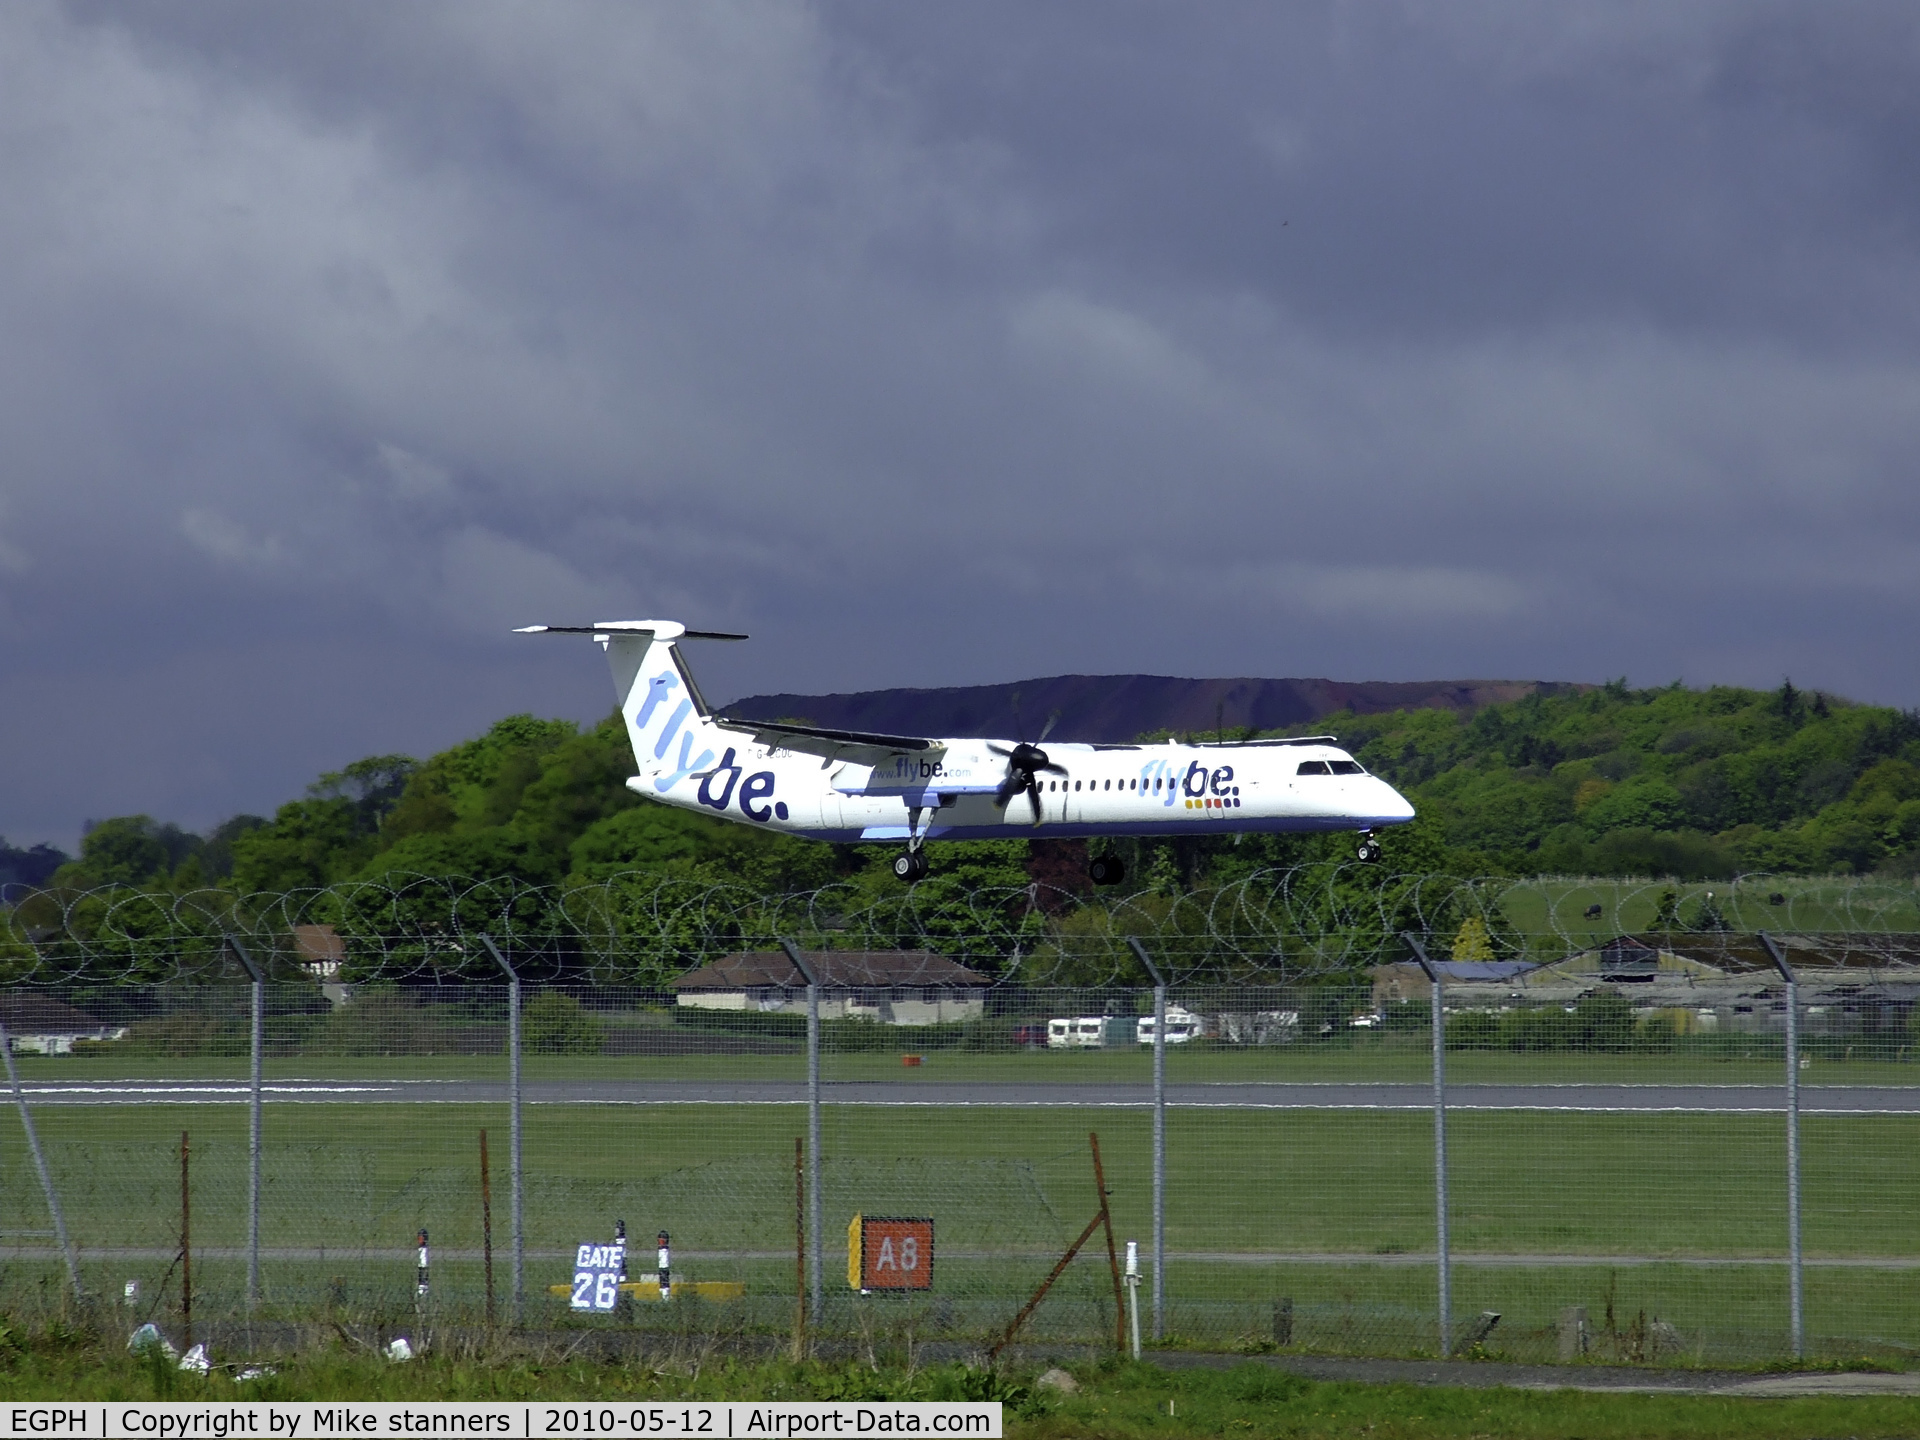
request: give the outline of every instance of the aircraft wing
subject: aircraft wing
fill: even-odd
[[[944,742],[918,737],[904,737],[808,726],[782,722],[756,721],[716,715],[713,722],[724,728],[751,735],[756,743],[819,756],[829,760],[844,760],[865,765],[876,765],[902,754],[945,750]]]

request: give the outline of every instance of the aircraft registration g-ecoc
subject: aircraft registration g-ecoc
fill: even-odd
[[[1026,834],[1044,837],[1135,836],[1357,830],[1359,859],[1379,858],[1375,829],[1413,819],[1411,804],[1325,737],[1188,744],[1040,744],[1009,740],[891,736],[714,715],[702,698],[677,643],[685,639],[742,640],[746,636],[693,630],[673,621],[637,620],[578,626],[529,626],[515,632],[590,634],[606,650],[639,773],[626,782],[637,794],[755,826],[833,842],[905,842],[892,867],[903,881],[925,875],[924,841],[994,839]],[[1114,884],[1124,875],[1118,858],[1102,855],[1088,866],[1095,883]]]

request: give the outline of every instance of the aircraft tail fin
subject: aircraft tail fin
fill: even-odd
[[[689,630],[678,622],[643,620],[596,623],[588,626],[528,626],[514,632],[589,634],[606,649],[620,706],[640,776],[650,779],[663,794],[681,779],[714,761],[707,734],[711,712],[677,646],[679,639],[745,640],[746,636],[733,633]]]

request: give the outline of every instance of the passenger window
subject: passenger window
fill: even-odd
[[[1325,775],[1330,773],[1330,768],[1328,762],[1319,760],[1311,760],[1300,763],[1297,769],[1297,775]]]
[[[1365,774],[1364,768],[1356,762],[1349,760],[1337,760],[1330,763],[1331,773],[1343,775]]]
[[[1074,783],[1074,788],[1076,792],[1080,790],[1082,782],[1076,780]]]

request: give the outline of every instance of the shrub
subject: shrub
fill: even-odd
[[[539,993],[526,1008],[522,1018],[522,1041],[524,1049],[530,1053],[582,1055],[602,1053],[606,1042],[605,1030],[598,1020],[586,1011],[574,997],[557,990],[549,990]]]

